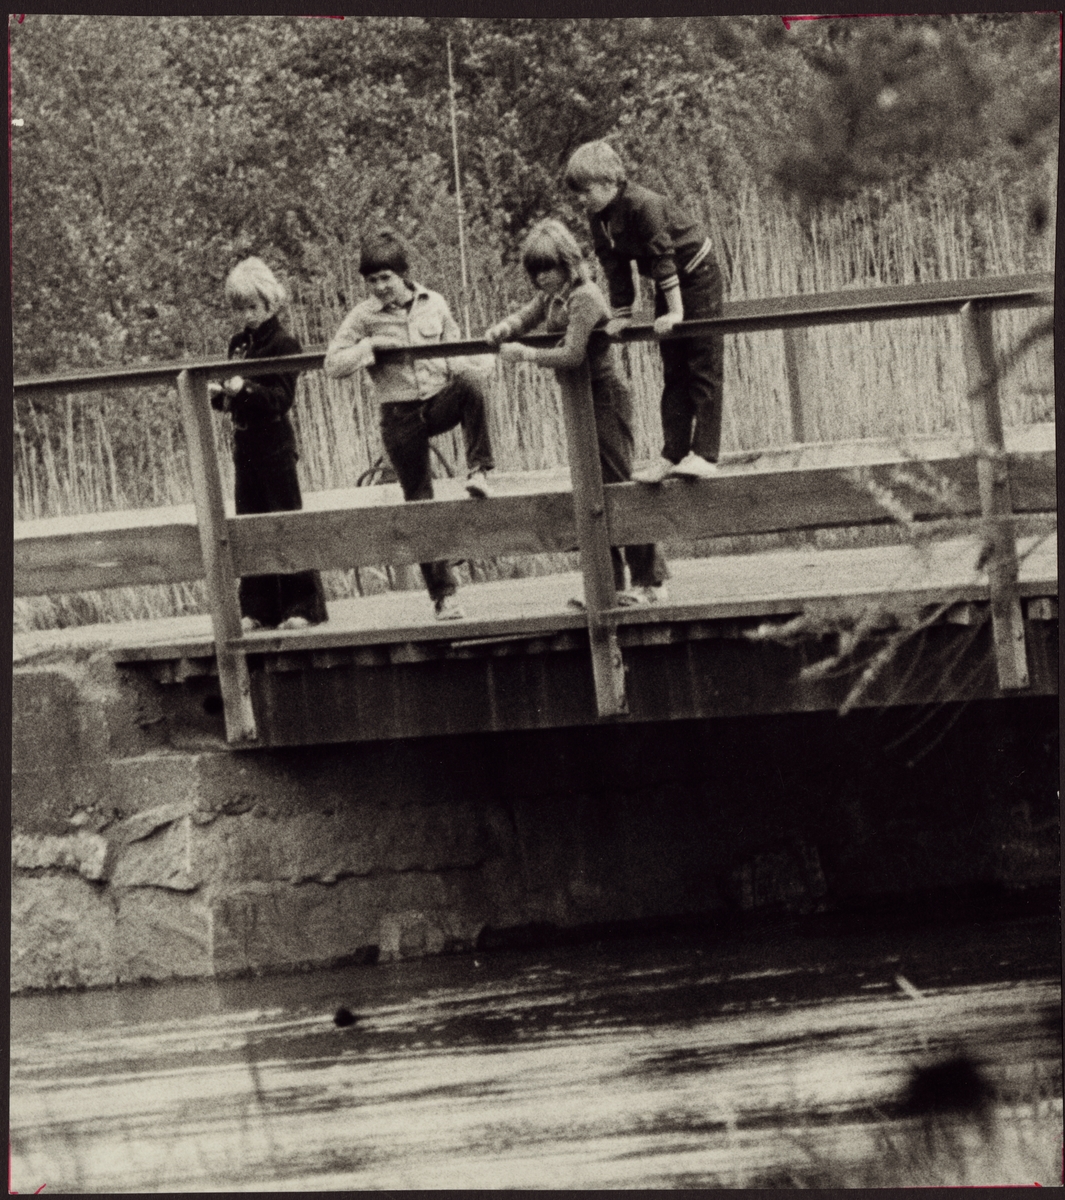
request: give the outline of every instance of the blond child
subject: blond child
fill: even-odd
[[[591,338],[592,332],[605,326],[611,315],[604,296],[591,279],[587,264],[573,235],[559,220],[541,220],[528,235],[522,247],[522,262],[538,294],[511,316],[489,328],[483,337],[492,345],[500,345],[500,357],[506,361],[525,361],[556,369],[571,369],[588,359],[600,462],[604,483],[622,482],[630,480],[634,445],[632,426],[632,395],[619,367],[617,349],[604,338]],[[664,559],[655,544],[625,546],[623,555],[631,576],[631,587],[626,591],[622,552],[611,546],[615,585],[621,604],[645,604],[665,600],[668,571]],[[510,340],[537,327],[563,336],[558,347],[532,348]]]
[[[230,415],[234,429],[235,505],[237,514],[298,510],[303,507],[296,466],[298,455],[294,430],[288,415],[294,401],[298,371],[242,378],[239,374],[208,386],[212,406]],[[284,290],[268,266],[260,258],[250,257],[235,265],[225,281],[225,296],[241,329],[229,342],[228,358],[246,360],[300,353],[300,342],[283,328],[278,314],[286,299]],[[293,574],[246,576],[240,580],[239,599],[244,630],[264,628],[298,629],[327,620],[324,592],[317,571]]]

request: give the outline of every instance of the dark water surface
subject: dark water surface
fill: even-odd
[[[522,952],[486,954],[241,981],[195,983],[20,998],[12,1000],[12,1188],[56,1192],[478,1188],[630,1188],[753,1186],[816,1162],[848,1163],[868,1158],[913,1068],[962,1049],[980,1061],[1003,1095],[1029,1096],[1035,1080],[1060,1127],[1061,1021],[1058,923],[1055,917],[820,937],[781,928],[715,938],[685,934]],[[1032,1173],[1023,1158],[998,1155],[996,1171]],[[358,1017],[347,1029],[333,1023],[341,1005]],[[971,1182],[1035,1183],[1012,1177]]]

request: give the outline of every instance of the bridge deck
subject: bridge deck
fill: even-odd
[[[978,550],[975,538],[936,542],[920,550],[911,545],[825,550],[807,548],[671,562],[670,601],[662,607],[614,610],[620,627],[796,614],[815,605],[821,611],[877,605],[892,613],[942,601],[987,601],[987,575],[975,569]],[[249,650],[265,654],[425,642],[469,642],[488,638],[527,637],[585,628],[587,617],[567,606],[568,599],[581,593],[581,578],[576,572],[468,585],[460,592],[465,620],[445,623],[433,621],[424,591],[402,591],[331,602],[329,623],[306,631],[263,631],[248,636]],[[207,615],[18,633],[14,639],[15,663],[53,650],[94,647],[108,650],[118,662],[203,659],[215,654]],[[1020,573],[1019,590],[1022,597],[1057,597],[1056,537],[1019,538]]]

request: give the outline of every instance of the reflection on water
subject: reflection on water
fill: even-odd
[[[1057,922],[1032,920],[827,939],[765,933],[715,942],[690,936],[419,962],[250,981],[187,984],[15,999],[12,1005],[12,1188],[70,1191],[348,1190],[394,1188],[625,1188],[747,1186],[811,1162],[856,1160],[866,1156],[914,1066],[962,1049],[979,1059],[1001,1092],[1030,1092],[1035,1071],[1060,1105],[1060,999]],[[342,1029],[332,1019],[342,1005],[357,1019]]]

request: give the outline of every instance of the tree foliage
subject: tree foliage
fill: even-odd
[[[792,143],[781,155],[774,174],[783,187],[809,205],[852,197],[868,186],[903,177],[914,188],[932,170],[970,168],[970,182],[1011,174],[1044,160],[1056,145],[1058,106],[1058,16],[1049,13],[988,17],[884,17],[869,21],[840,17],[797,29],[796,46],[813,71],[813,85],[792,126]]]
[[[832,20],[785,28],[777,17],[595,19],[370,17],[335,20],[292,17],[31,15],[11,29],[14,353],[18,374],[202,353],[222,341],[221,285],[227,270],[241,255],[260,253],[298,283],[350,292],[361,232],[382,221],[399,226],[428,258],[453,253],[456,235],[447,62],[449,40],[454,62],[463,189],[472,253],[488,275],[513,260],[521,231],[551,211],[580,221],[559,180],[566,157],[579,142],[608,135],[639,174],[688,202],[725,206],[748,180],[823,205],[889,178],[913,180],[952,164],[970,179],[1029,166],[1043,153],[1056,121],[1056,39],[1046,17]]]

